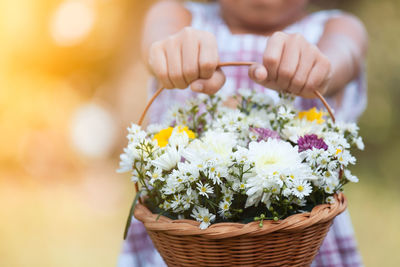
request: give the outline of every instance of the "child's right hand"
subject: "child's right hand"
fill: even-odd
[[[157,41],[150,46],[148,59],[150,67],[157,79],[165,88],[170,89],[176,88],[185,89],[190,85],[193,91],[214,94],[222,87],[225,81],[225,76],[221,70],[217,66],[219,62],[218,49],[216,40],[213,34],[208,32],[194,29],[190,27],[189,26],[163,40]]]

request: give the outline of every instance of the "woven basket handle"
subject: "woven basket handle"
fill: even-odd
[[[152,97],[147,104],[138,122],[138,125],[142,125],[144,119],[150,107],[155,100],[165,88],[161,87],[160,87]],[[323,96],[316,90],[315,89],[314,93],[320,100],[323,104],[324,105],[333,121],[334,122],[335,122],[335,118],[333,112],[331,108]],[[233,66],[250,66],[254,64],[256,64],[256,62],[223,62],[218,64],[218,67]]]
[[[144,119],[150,107],[155,100],[165,88],[161,87],[160,87],[152,97],[147,104],[138,122],[138,125],[142,125]],[[316,90],[315,89],[314,93],[320,100],[323,104],[324,105],[333,121],[334,122],[335,122],[335,118],[333,112],[331,108],[323,96]],[[256,64],[256,62],[223,62],[218,64],[218,67],[233,66],[250,66],[254,64]],[[137,192],[138,192],[138,185],[139,184],[135,183],[135,187]]]

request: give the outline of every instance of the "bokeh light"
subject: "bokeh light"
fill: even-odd
[[[92,5],[90,5],[88,1],[79,1],[75,0],[73,1],[66,1],[61,3],[54,13],[51,20],[50,27],[50,31],[52,36],[54,40],[58,45],[65,46],[69,46],[77,44],[89,34],[92,29],[95,22],[95,11]]]

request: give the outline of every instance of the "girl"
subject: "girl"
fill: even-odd
[[[162,119],[168,107],[182,102],[196,92],[211,94],[231,94],[240,88],[251,88],[263,92],[277,98],[277,91],[282,90],[298,96],[295,103],[301,110],[321,105],[312,92],[316,89],[327,98],[338,120],[347,121],[355,121],[365,108],[366,94],[362,68],[367,46],[367,36],[363,25],[357,18],[339,11],[322,11],[310,14],[306,13],[307,0],[220,0],[212,3],[202,3],[170,1],[160,1],[151,8],[146,19],[142,47],[145,58],[151,71],[157,79],[153,84],[153,90],[161,85],[169,89],[184,89],[190,86],[190,90],[170,90],[163,92],[153,105],[150,120],[156,122]],[[361,259],[357,250],[351,223],[347,212],[336,218],[312,266],[361,266]],[[133,221],[119,261],[119,266],[166,266],[153,246],[142,224],[137,221]],[[217,67],[218,63],[226,61],[250,61],[259,62],[249,67],[240,67],[221,69]]]

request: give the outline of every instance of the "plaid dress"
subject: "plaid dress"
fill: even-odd
[[[218,3],[200,3],[186,2],[186,7],[192,14],[192,27],[211,32],[216,36],[219,49],[220,61],[255,61],[261,63],[264,50],[268,41],[268,37],[249,34],[232,34],[220,15]],[[362,266],[361,258],[358,251],[349,214],[346,210],[343,214],[337,216],[321,247],[319,252],[311,266],[316,267],[357,267]],[[144,267],[148,266],[155,267],[167,266],[153,245],[142,223],[133,218],[127,239],[124,243],[118,263],[119,267]],[[341,102],[333,98],[327,100],[334,110],[337,120],[348,121],[356,121],[366,107],[366,88],[364,71],[360,70],[360,75],[345,88]],[[341,14],[339,10],[316,12],[287,27],[283,32],[290,33],[301,33],[310,43],[317,44],[323,32],[326,21]],[[240,88],[250,88],[268,94],[277,100],[278,94],[255,83],[248,78],[247,67],[225,67],[226,83],[218,93],[230,95]],[[163,92],[154,103],[150,113],[150,122],[157,122],[162,121],[168,108],[177,104],[181,104],[188,98],[196,94],[189,90],[169,90]],[[306,99],[298,97],[294,100],[298,109],[307,109],[315,106],[323,108],[318,99]],[[152,95],[156,89],[156,81],[153,80],[150,87]]]

